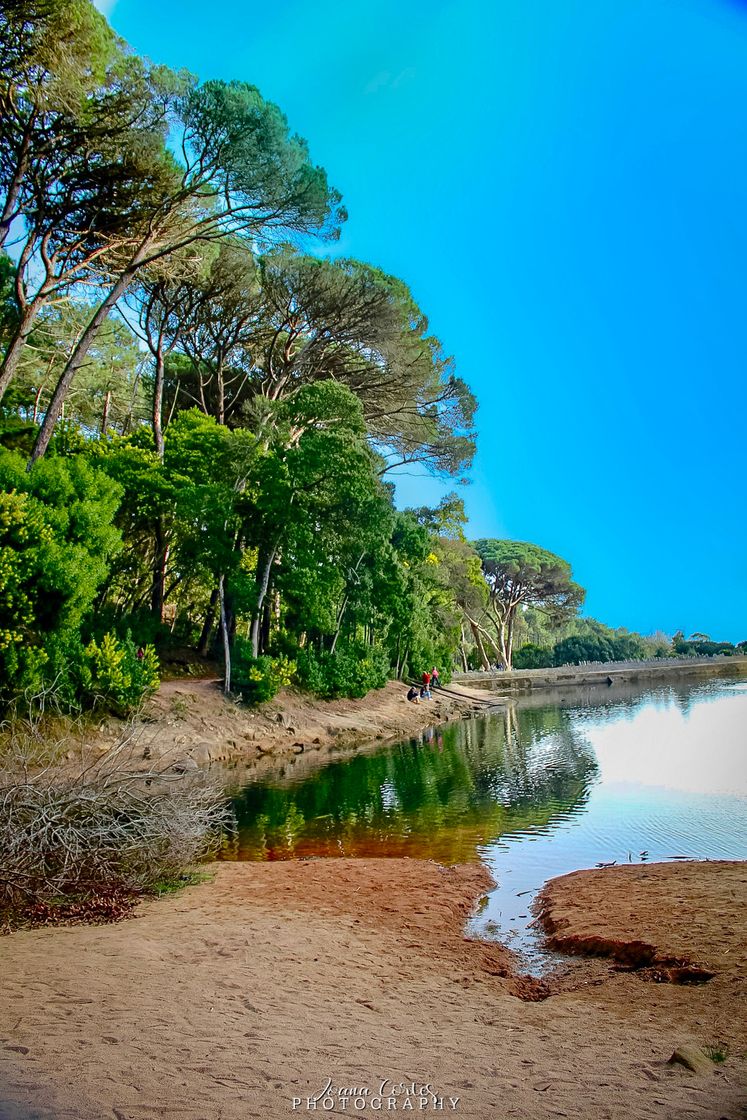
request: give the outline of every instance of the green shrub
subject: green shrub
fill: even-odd
[[[274,698],[280,689],[292,683],[296,670],[296,663],[283,656],[274,658],[264,655],[257,658],[252,657],[250,644],[242,639],[237,639],[233,645],[232,690],[238,693],[246,703],[253,705],[264,703]]]
[[[159,684],[158,659],[154,648],[150,645],[143,647],[141,657],[130,635],[122,639],[111,633],[106,633],[99,642],[93,640],[84,648],[82,661],[78,669],[80,684],[81,699],[94,703],[103,703],[119,714],[127,714],[137,708],[146,696],[155,691]]]
[[[555,664],[553,651],[548,648],[528,643],[515,652],[513,659],[513,669],[535,669],[551,667]]]
[[[79,632],[82,621],[90,611],[99,587],[107,578],[110,560],[122,544],[113,522],[121,490],[112,481],[80,460],[63,461],[54,457],[39,461],[29,473],[21,457],[0,447],[0,705],[5,706],[21,694],[55,684],[67,672],[68,658],[55,661],[55,650],[66,646]]]
[[[360,645],[348,647],[333,654],[326,652],[318,653],[312,649],[300,651],[297,661],[297,678],[302,687],[325,699],[344,697],[356,698],[365,696],[371,689],[383,687],[389,676],[390,665],[386,652],[380,648]]]

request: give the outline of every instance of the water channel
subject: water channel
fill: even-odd
[[[452,863],[479,859],[489,867],[498,885],[482,903],[469,928],[476,935],[499,938],[520,954],[529,968],[539,946],[530,905],[547,878],[602,864],[687,859],[747,859],[747,677],[734,677],[641,686],[620,684],[568,688],[504,703],[502,710],[432,729],[419,736],[318,765],[286,763],[243,786],[234,796],[239,826],[231,857],[252,860],[346,856],[408,856]]]

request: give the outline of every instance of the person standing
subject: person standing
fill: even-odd
[[[440,676],[438,668],[434,666],[431,672],[431,680],[432,688],[435,689],[439,687],[440,683]]]

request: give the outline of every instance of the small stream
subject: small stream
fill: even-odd
[[[240,788],[234,800],[239,826],[227,859],[269,860],[316,856],[409,856],[451,863],[479,860],[488,865],[498,885],[482,902],[469,927],[473,935],[501,940],[518,953],[526,970],[537,972],[548,964],[533,922],[532,901],[548,878],[601,864],[686,859],[747,859],[747,677],[700,680],[650,686],[599,684],[511,702],[504,710],[429,730],[417,737],[334,761],[293,758]]]

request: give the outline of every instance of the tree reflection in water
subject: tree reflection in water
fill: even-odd
[[[476,859],[478,847],[509,833],[546,831],[551,824],[581,811],[598,771],[595,756],[571,722],[569,713],[558,709],[518,710],[511,704],[505,711],[430,730],[418,738],[330,764],[300,780],[266,780],[246,786],[233,800],[239,825],[235,836],[227,843],[224,859],[272,860],[314,855],[337,856],[410,856],[454,863]]]

